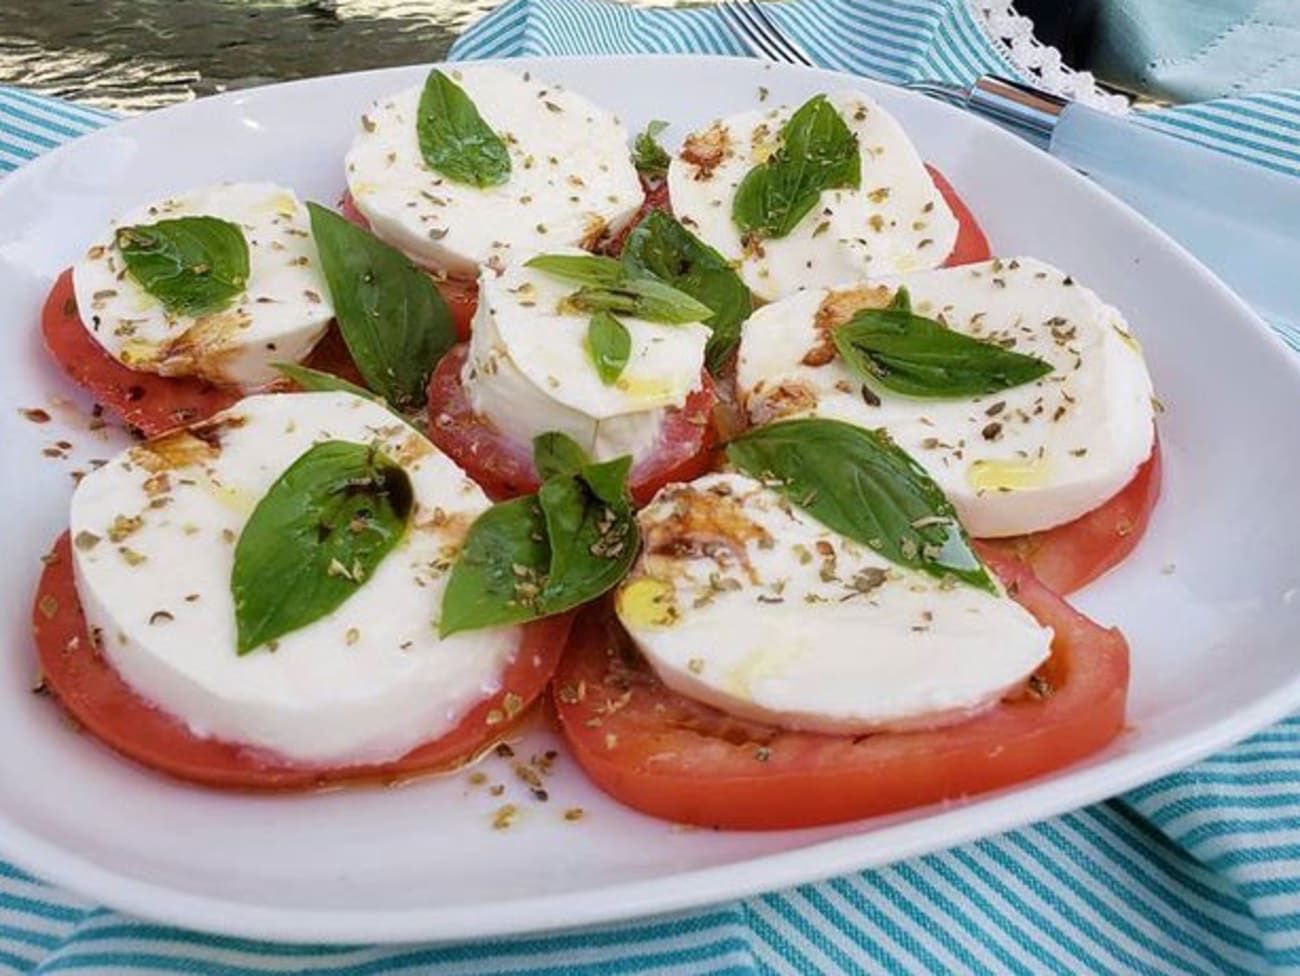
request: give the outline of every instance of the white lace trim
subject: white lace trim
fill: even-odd
[[[1076,71],[1064,63],[1058,49],[1041,43],[1034,35],[1032,22],[1015,10],[1013,0],[967,0],[976,20],[985,35],[1020,72],[1046,91],[1115,114],[1128,112],[1129,102],[1123,96],[1102,91],[1089,71]]]

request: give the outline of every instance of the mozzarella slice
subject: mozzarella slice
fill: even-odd
[[[311,232],[307,209],[290,189],[268,183],[221,183],[181,193],[133,210],[114,221],[106,237],[91,247],[72,272],[79,314],[90,333],[111,357],[130,368],[170,376],[196,376],[218,384],[254,388],[279,378],[271,363],[305,359],[335,317]],[[241,226],[249,249],[250,273],[246,290],[225,310],[201,316],[172,315],[131,277],[112,238],[117,227],[154,223],[183,216],[216,216]]]
[[[207,422],[133,447],[83,479],[73,498],[71,516],[77,586],[88,624],[113,667],[138,693],[187,725],[196,735],[245,744],[303,764],[341,765],[389,760],[452,730],[475,703],[500,687],[502,674],[520,639],[517,627],[437,638],[436,621],[451,562],[472,521],[490,505],[480,489],[411,427],[375,403],[342,392],[251,396]],[[236,540],[254,507],[282,472],[314,443],[327,438],[377,444],[409,474],[416,502],[406,536],[356,592],[329,615],[243,657],[237,656],[230,580]]]
[[[1049,655],[1052,633],[1006,596],[947,582],[896,565],[829,530],[753,479],[738,474],[716,474],[664,489],[639,517],[644,539],[642,556],[615,596],[617,616],[667,686],[738,716],[794,729],[839,734],[923,727],[958,721],[994,703],[1027,678]]]
[[[1089,512],[1121,490],[1151,453],[1154,437],[1153,385],[1137,343],[1120,313],[1057,268],[1024,257],[876,280],[875,284],[805,292],[761,309],[745,325],[738,363],[738,387],[752,421],[759,424],[796,416],[829,417],[872,428],[883,428],[931,474],[953,503],[970,534],[979,537],[1009,536],[1052,528]],[[819,322],[831,327],[850,318],[857,308],[887,305],[899,285],[907,286],[915,312],[943,321],[952,329],[1044,359],[1055,371],[1036,382],[989,395],[957,400],[916,399],[892,393],[878,383],[866,383],[878,404],[864,400],[863,383],[847,370]]]
[[[632,338],[628,364],[615,384],[603,384],[592,363],[585,343],[590,314],[562,309],[562,301],[579,287],[518,264],[498,274],[485,270],[480,280],[479,303],[473,324],[469,354],[462,377],[474,408],[511,439],[526,445],[540,432],[561,431],[572,437],[599,461],[630,454],[639,459],[655,444],[666,409],[682,406],[690,393],[699,387],[709,329],[701,324],[672,325],[619,316]]]
[[[428,167],[419,149],[416,122],[422,84],[377,101],[365,115],[346,159],[347,183],[354,202],[377,236],[408,254],[417,263],[461,277],[473,276],[480,265],[501,265],[526,254],[569,246],[588,246],[625,225],[639,209],[644,195],[628,152],[628,134],[617,117],[577,94],[532,76],[483,64],[449,70],[449,77],[466,92],[487,124],[507,143],[512,166],[509,179],[501,185],[481,188],[448,180]]]
[[[789,106],[740,114],[713,123],[709,128],[688,136],[683,149],[671,162],[668,178],[674,212],[684,224],[738,266],[746,283],[755,294],[769,302],[804,288],[814,288],[869,275],[882,275],[938,266],[946,259],[956,241],[958,225],[900,124],[879,105],[861,93],[843,92],[828,98],[858,140],[861,160],[861,188],[822,191],[819,202],[788,235],[747,248],[731,215],[736,189],[751,169],[763,162],[780,146],[779,131],[795,110]]]

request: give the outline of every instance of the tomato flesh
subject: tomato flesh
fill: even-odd
[[[476,281],[456,278],[440,278],[430,275],[446,305],[460,341],[467,341],[472,331],[472,321],[477,308],[478,287]],[[351,194],[347,191],[340,202],[340,211],[347,220],[368,231],[372,230],[369,222],[356,206]]]
[[[952,250],[942,266],[951,267],[990,260],[992,255],[987,238],[968,206],[940,171],[930,164],[926,164],[926,169],[939,192],[958,222],[958,234]]]
[[[512,692],[527,706],[542,693],[559,659],[573,619],[570,613],[525,625],[519,649],[503,675],[502,690],[476,704],[450,733],[421,745],[397,760],[376,764],[338,767],[294,765],[249,747],[194,735],[182,722],[140,697],[121,677],[91,641],[75,585],[69,536],[65,532],[56,542],[41,576],[31,616],[45,685],[77,722],[119,753],[159,772],[209,787],[266,791],[308,790],[331,784],[364,781],[386,783],[457,767],[474,758],[511,728],[508,722],[493,721],[505,713],[505,696]]]
[[[1053,771],[1108,745],[1123,729],[1128,676],[1128,646],[1119,631],[1104,629],[1075,611],[1016,561],[982,548],[981,553],[1021,604],[1055,633],[1051,656],[1039,673],[1052,690],[1042,697],[1027,694],[1005,701],[961,724],[923,731],[840,737],[788,731],[739,719],[666,689],[633,646],[605,603],[582,610],[552,685],[552,696],[566,740],[579,764],[596,784],[623,804],[662,819],[716,828],[787,829],[852,820],[997,789]]]
[[[1061,595],[1072,593],[1121,563],[1135,549],[1146,531],[1161,488],[1162,464],[1158,440],[1149,456],[1126,487],[1104,504],[1073,521],[1046,531],[1006,539],[984,540],[983,545],[1024,562],[1045,585]]]
[[[475,412],[460,375],[469,352],[467,345],[459,345],[448,352],[436,366],[429,383],[429,438],[496,501],[536,491],[539,486],[531,455],[531,446],[514,442],[497,430],[490,420]],[[710,421],[715,399],[712,381],[706,372],[701,375],[701,387],[690,394],[682,407],[668,410],[657,443],[647,456],[634,465],[629,476],[629,486],[637,505],[645,504],[665,484],[693,479],[711,469],[717,438]]]

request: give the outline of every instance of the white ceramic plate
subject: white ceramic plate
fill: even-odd
[[[337,200],[343,186],[341,161],[360,113],[371,99],[422,79],[424,67],[328,78],[230,94],[148,115],[80,140],[0,182],[0,284],[8,348],[0,360],[0,509],[7,513],[0,627],[8,651],[0,667],[0,845],[4,855],[44,877],[130,912],[191,927],[257,937],[328,942],[457,939],[593,923],[686,907],[878,865],[1009,828],[1113,795],[1238,740],[1299,706],[1300,522],[1293,516],[1300,457],[1289,421],[1300,401],[1300,369],[1263,323],[1189,256],[1132,212],[1045,155],[956,109],[845,76],[738,60],[673,57],[514,62],[612,105],[635,130],[652,118],[671,119],[669,140],[717,115],[753,106],[761,84],[775,101],[798,102],[815,92],[859,85],[886,104],[970,203],[999,255],[1033,254],[1067,269],[1125,311],[1143,341],[1166,412],[1161,422],[1167,484],[1148,537],[1125,566],[1078,597],[1083,610],[1124,628],[1134,649],[1129,731],[1107,752],[1051,777],[979,799],[828,829],[760,834],[683,831],[622,809],[587,784],[571,761],[561,757],[545,804],[534,802],[501,759],[481,767],[507,791],[496,798],[461,774],[391,790],[366,789],[293,797],[225,795],[182,786],[136,768],[69,727],[52,704],[29,693],[34,667],[27,617],[40,555],[66,523],[71,469],[118,446],[86,430],[84,402],[43,354],[35,324],[48,285],[113,214],[147,198],[218,179],[273,179],[325,203]],[[44,426],[24,421],[17,408],[48,405],[53,394],[75,401]],[[509,801],[522,811],[510,830],[491,830],[492,812]],[[73,461],[44,458],[41,449],[64,437],[76,445]],[[520,747],[525,754],[555,745],[543,731]],[[580,805],[587,816],[572,824],[562,811]]]

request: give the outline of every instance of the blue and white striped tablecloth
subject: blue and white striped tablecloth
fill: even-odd
[[[416,948],[296,947],[206,936],[136,921],[51,888],[0,862],[0,972],[158,972],[240,975],[304,972],[346,976],[383,973],[714,973],[862,971],[1040,973],[1252,973],[1300,971],[1300,718],[1293,718],[1218,756],[1116,799],[1017,831],[881,869],[686,914],[579,933]],[[985,36],[963,0],[796,0],[771,8],[774,16],[827,66],[896,82],[921,76],[962,82],[983,71],[1014,71]],[[513,0],[471,29],[452,50],[457,58],[596,53],[687,52],[744,53],[713,10],[638,9],[587,0]],[[1300,92],[1270,92],[1161,111],[1148,123],[1300,178]],[[0,87],[0,173],[112,119],[105,113]]]

